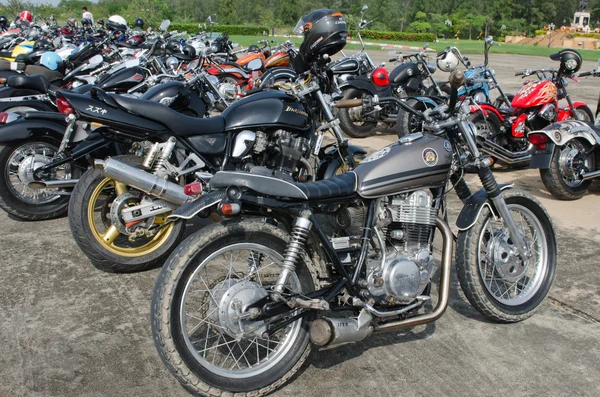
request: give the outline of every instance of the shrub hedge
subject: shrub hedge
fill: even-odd
[[[433,33],[418,33],[396,32],[375,31],[367,30],[361,31],[361,35],[363,39],[383,40],[406,41],[412,41],[423,42],[434,41],[435,37]],[[350,31],[351,37],[356,38],[355,31]]]
[[[246,35],[253,36],[262,35],[264,31],[268,33],[270,32],[269,28],[261,26],[253,26],[231,25],[220,25],[216,24],[213,29],[215,32],[219,32],[226,33],[230,35]],[[169,30],[175,30],[181,32],[186,31],[191,34],[196,33],[200,31],[199,24],[195,23],[174,23],[170,25]]]

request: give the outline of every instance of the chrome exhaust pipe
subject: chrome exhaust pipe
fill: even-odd
[[[185,195],[183,187],[179,185],[161,178],[157,176],[121,162],[112,158],[104,160],[94,160],[94,168],[100,170],[103,176],[118,181],[154,196],[175,204],[182,205],[188,201],[189,196]]]
[[[450,281],[450,277],[453,253],[453,234],[448,224],[438,216],[436,222],[436,226],[442,234],[443,241],[439,290],[439,295],[437,303],[433,311],[425,314],[398,321],[377,325],[373,327],[373,333],[393,332],[400,329],[414,327],[432,322],[440,318],[444,313],[448,305],[449,299]]]
[[[516,164],[528,162],[531,160],[531,150],[533,149],[533,145],[529,143],[528,149],[524,151],[514,153],[509,151],[502,147],[492,142],[486,140],[480,143],[480,150],[485,153],[497,158],[506,163],[511,165]]]
[[[586,173],[585,172],[582,176],[583,180],[587,180],[596,178],[600,177],[600,170],[595,171]]]
[[[28,187],[35,190],[48,189],[70,188],[74,188],[78,181],[78,179],[65,179],[63,180],[37,181],[31,182],[28,185]]]

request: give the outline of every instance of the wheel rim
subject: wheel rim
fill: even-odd
[[[577,141],[573,140],[566,143],[559,152],[558,163],[561,176],[565,184],[570,187],[576,187],[580,185],[584,182],[581,176],[581,171],[585,168],[589,168],[589,159],[587,158],[581,159],[581,153],[585,150],[582,144]]]
[[[548,248],[546,235],[539,220],[528,208],[514,204],[509,206],[513,218],[525,241],[531,255],[525,262],[518,257],[518,251],[501,220],[495,220],[491,215],[487,220],[479,237],[478,252],[479,273],[487,291],[496,301],[508,306],[516,306],[526,303],[538,292],[542,285],[548,270]]]
[[[242,379],[257,376],[271,369],[285,357],[292,347],[301,329],[301,321],[299,320],[279,330],[272,336],[263,336],[265,322],[236,319],[242,308],[266,296],[277,279],[283,258],[279,253],[268,247],[253,243],[240,243],[226,246],[213,253],[200,263],[188,280],[183,293],[179,312],[180,328],[187,348],[198,364],[215,374],[229,378]],[[296,274],[292,273],[288,279],[286,286],[290,291],[301,292],[300,282]]]
[[[575,109],[575,118],[578,120],[592,122],[592,120],[587,112],[581,109]]]
[[[118,198],[122,198],[120,204],[125,205],[134,204],[139,198],[140,193],[135,191],[129,191],[124,184],[106,177],[93,191],[88,204],[88,220],[91,232],[102,247],[116,255],[128,257],[137,257],[147,255],[158,249],[167,241],[174,229],[174,223],[171,223],[158,231],[154,236],[149,237],[143,236],[131,241],[123,229],[124,225],[116,225],[109,216],[112,206],[116,204]],[[162,214],[154,220],[152,227],[159,226],[165,222],[167,214]]]
[[[42,142],[31,142],[18,147],[12,152],[8,159],[6,170],[7,185],[12,194],[22,201],[28,203],[37,205],[50,203],[60,198],[59,194],[52,194],[48,191],[44,189],[33,189],[29,187],[29,183],[36,181],[32,173],[37,169],[53,161],[57,151],[57,147],[48,143]],[[65,164],[61,166],[53,168],[50,176],[52,180],[70,179],[71,175],[71,169],[69,164]]]

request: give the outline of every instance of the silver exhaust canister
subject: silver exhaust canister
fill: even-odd
[[[109,157],[107,160],[94,160],[94,168],[100,170],[103,176],[113,179],[133,187],[146,193],[165,200],[169,202],[181,205],[187,202],[190,198],[184,192],[183,187],[179,185],[119,161]]]

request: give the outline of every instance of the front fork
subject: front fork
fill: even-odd
[[[462,121],[459,125],[461,131],[472,155],[475,159],[475,165],[481,182],[497,212],[497,215],[501,217],[508,230],[510,237],[517,247],[522,259],[526,259],[530,256],[528,247],[514,220],[504,199],[500,188],[491,170],[491,162],[489,158],[482,156],[475,142],[476,131],[474,126],[470,123],[466,121]],[[460,197],[465,195],[468,190],[465,181],[460,181],[456,186],[459,197],[462,201],[467,197]]]
[[[343,136],[343,132],[340,126],[339,121],[334,115],[322,92],[319,89],[315,94],[323,111],[326,121],[330,124],[337,141],[340,152],[342,156],[342,160],[348,162],[351,168],[353,168],[357,165],[355,160],[353,156],[347,150],[348,146],[348,142]]]

